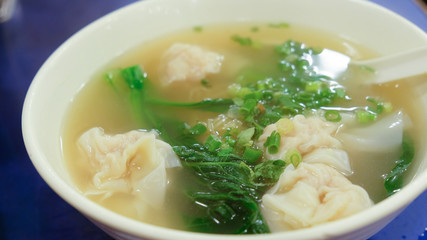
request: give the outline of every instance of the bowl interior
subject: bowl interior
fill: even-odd
[[[35,77],[26,97],[23,113],[23,133],[26,146],[33,163],[46,182],[61,196],[72,205],[91,218],[103,224],[105,229],[118,229],[136,236],[159,237],[171,237],[184,236],[188,239],[197,238],[223,238],[213,235],[193,234],[165,229],[137,222],[117,215],[93,203],[80,194],[72,182],[63,160],[60,135],[64,117],[68,106],[76,94],[97,71],[113,59],[142,43],[169,32],[198,25],[233,22],[285,22],[305,25],[338,34],[342,37],[364,45],[376,51],[382,56],[427,44],[427,34],[404,19],[367,1],[355,0],[262,0],[146,0],[131,5],[106,16],[83,29],[59,47],[45,63]],[[423,161],[415,174],[417,178],[403,190],[408,192],[405,197],[400,194],[380,203],[375,207],[351,218],[352,224],[347,224],[348,219],[307,230],[296,231],[292,233],[274,234],[267,237],[272,239],[285,237],[302,238],[310,231],[320,238],[336,236],[368,225],[381,218],[386,218],[381,224],[373,225],[361,235],[367,237],[386,224],[393,216],[388,214],[399,210],[411,201],[426,188],[427,176],[426,169],[427,161]],[[425,103],[427,103],[427,84],[418,90]],[[375,211],[378,217],[370,217]],[[425,152],[421,152],[420,157],[424,158]],[[424,104],[422,111],[427,112]],[[336,231],[338,224],[341,230]]]

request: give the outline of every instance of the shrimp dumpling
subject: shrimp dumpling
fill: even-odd
[[[335,123],[329,122],[317,116],[306,117],[302,115],[297,115],[291,119],[282,119],[275,123],[267,126],[264,130],[263,134],[260,136],[257,143],[260,148],[263,148],[263,144],[273,131],[277,131],[280,135],[281,139],[278,153],[271,154],[265,151],[265,156],[267,160],[282,159],[288,150],[295,149],[303,156],[319,148],[329,148],[338,149],[342,148],[342,144],[335,136],[337,130],[339,125]],[[283,120],[287,121],[286,131],[281,131],[280,126]]]
[[[309,227],[343,218],[361,211],[373,205],[373,203],[364,189],[359,186],[353,184],[343,175],[334,168],[326,164],[320,163],[306,163],[303,161],[295,169],[293,165],[289,165],[282,174],[277,184],[270,189],[262,198],[262,211],[272,231],[282,231]]]
[[[93,175],[92,180],[92,189],[87,190],[85,194],[103,195],[107,198],[116,193],[127,193],[132,195],[149,206],[156,208],[161,206],[164,201],[168,179],[166,173],[166,168],[180,166],[179,160],[172,149],[170,145],[158,139],[155,131],[147,132],[134,130],[123,134],[111,135],[105,134],[103,129],[99,127],[95,127],[84,133],[78,140],[78,144],[90,166]]]
[[[199,82],[210,74],[215,74],[220,72],[221,67],[224,56],[214,52],[204,49],[199,46],[195,45],[180,43],[176,43],[166,50],[162,57],[159,69],[160,75],[160,79],[163,85],[168,85],[174,82]]]

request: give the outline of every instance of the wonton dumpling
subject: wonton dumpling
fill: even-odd
[[[303,161],[306,163],[322,163],[334,168],[342,174],[346,176],[349,176],[353,174],[353,172],[350,165],[350,161],[347,152],[343,150],[338,149],[324,148],[319,148],[308,154],[304,156]]]
[[[224,56],[214,52],[203,49],[200,46],[181,43],[175,43],[164,52],[159,69],[160,73],[160,79],[163,85],[168,85],[176,81],[180,81],[199,82],[208,75],[218,73],[220,70]]]
[[[345,177],[335,169],[325,164],[319,163],[309,163],[301,162],[296,169],[290,164],[282,174],[277,184],[264,195],[262,199],[262,211],[272,231],[279,231],[304,228],[332,221],[346,217],[361,211],[369,207],[373,204],[365,190],[359,186],[353,184]]]
[[[297,115],[291,120],[293,125],[293,130],[285,134],[281,134],[281,140],[279,150],[277,154],[271,154],[266,151],[265,154],[267,160],[282,159],[288,150],[295,149],[302,155],[306,154],[318,148],[332,148],[337,149],[342,148],[341,142],[337,139],[334,136],[339,126],[338,124],[326,121],[321,118],[316,116],[306,117],[302,115]],[[264,130],[263,134],[258,138],[258,145],[261,149],[266,140],[271,134],[273,131],[277,131],[277,127],[276,123],[267,126]]]
[[[170,145],[160,140],[156,139],[157,135],[154,131],[146,132],[133,130],[124,134],[110,135],[105,134],[102,128],[97,127],[89,130],[82,135],[78,140],[78,144],[85,154],[91,166],[94,175],[92,181],[95,188],[86,192],[86,194],[104,194],[106,198],[115,193],[122,192],[132,194],[144,202],[152,207],[160,207],[163,203],[165,195],[166,187],[168,181],[165,168],[180,166],[179,160]]]

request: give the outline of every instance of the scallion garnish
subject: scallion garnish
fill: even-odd
[[[276,131],[273,131],[267,139],[264,144],[264,147],[267,148],[268,153],[273,154],[277,153],[279,150],[281,138],[280,134]]]
[[[328,121],[334,122],[338,122],[341,121],[342,118],[340,113],[338,112],[340,111],[334,110],[326,110],[324,114],[324,118]]]
[[[290,164],[291,164],[296,168],[302,160],[302,157],[298,150],[294,149],[291,149],[287,151],[285,155],[285,159],[284,160],[287,165]]]

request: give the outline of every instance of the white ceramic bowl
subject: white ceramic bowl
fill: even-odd
[[[146,0],[129,5],[106,16],[91,24],[74,35],[53,53],[40,69],[32,83],[25,101],[23,112],[23,135],[29,155],[39,173],[54,191],[105,231],[116,238],[127,239],[152,238],[171,239],[235,239],[257,239],[261,236],[236,236],[203,234],[172,230],[143,223],[121,216],[98,205],[84,197],[74,185],[65,167],[60,148],[60,130],[67,107],[75,95],[96,71],[121,54],[145,41],[179,29],[219,22],[242,22],[246,21],[299,23],[332,32],[376,50],[381,56],[427,44],[427,34],[403,18],[381,7],[363,0],[182,0]],[[420,152],[423,161],[414,178],[401,192],[386,199],[367,210],[345,219],[307,229],[273,234],[263,235],[261,239],[365,239],[379,231],[410,203],[427,188],[427,159],[424,159],[425,152]]]

